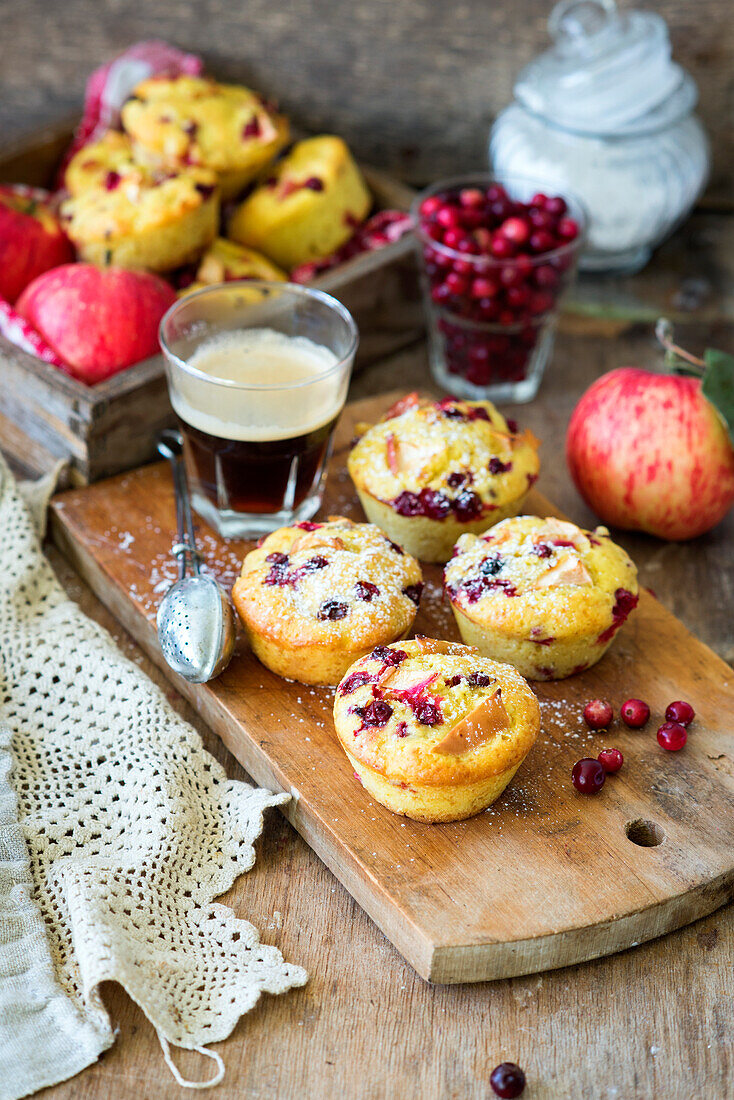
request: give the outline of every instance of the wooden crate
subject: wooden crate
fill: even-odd
[[[139,465],[153,457],[156,436],[174,418],[167,393],[162,356],[156,356],[90,388],[21,350],[0,336],[0,445],[20,472],[33,476],[52,468],[61,458],[70,460],[61,484],[87,484]],[[377,251],[359,255],[314,280],[312,285],[337,296],[353,314],[362,335],[355,369],[421,337],[423,326],[412,235]],[[56,168],[73,132],[73,121],[46,128],[0,149],[0,182],[22,182],[38,186],[52,186]],[[407,209],[415,192],[385,173],[363,166],[363,171],[379,209]]]

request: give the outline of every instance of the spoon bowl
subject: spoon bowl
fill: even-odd
[[[231,660],[236,638],[233,614],[226,593],[213,578],[200,574],[184,578],[173,585],[166,594],[158,610],[157,619],[158,636],[164,658],[173,670],[191,683],[203,683],[218,676]]]

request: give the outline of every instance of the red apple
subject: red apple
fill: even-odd
[[[115,268],[100,269],[90,264],[67,264],[41,275],[22,294],[16,306],[17,311],[36,328],[69,367],[72,374],[87,384],[96,383],[137,362],[158,353],[158,325],[165,311],[177,299],[174,289],[157,276],[145,272]]]
[[[31,189],[17,188],[12,185],[0,185],[0,297],[13,304],[27,285],[45,271],[74,259],[74,252],[57,219],[45,201]]]
[[[571,417],[566,438],[566,454],[570,472],[583,499],[605,523],[622,528],[640,530],[671,540],[687,540],[708,531],[724,517],[734,501],[734,450],[720,415],[702,393],[699,378],[656,373],[627,366],[603,375],[583,394]]]

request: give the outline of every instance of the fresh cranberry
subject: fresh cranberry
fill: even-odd
[[[372,681],[372,676],[366,672],[359,671],[352,674],[345,679],[340,686],[339,690],[339,694],[343,696],[351,694],[359,688]]]
[[[417,702],[413,708],[416,720],[420,723],[431,727],[440,724],[443,720],[441,712],[437,704],[426,700],[422,700]]]
[[[607,774],[614,774],[620,770],[624,762],[623,754],[616,748],[605,748],[599,752],[597,759]]]
[[[509,472],[512,468],[512,462],[504,463],[497,457],[492,457],[489,462],[488,466],[489,470],[492,475],[498,475],[502,473]]]
[[[367,602],[371,602],[374,597],[379,596],[380,591],[378,586],[371,582],[359,580],[355,586],[355,592],[358,598]]]
[[[564,216],[559,222],[557,229],[558,235],[566,241],[574,240],[578,236],[579,228],[575,220]]]
[[[463,207],[474,208],[483,206],[485,201],[485,195],[480,189],[474,188],[465,188],[459,194],[459,201]]]
[[[406,516],[416,516],[422,514],[422,508],[420,500],[417,494],[408,491],[404,491],[392,502],[395,510],[399,515]]]
[[[526,1078],[522,1069],[514,1063],[504,1062],[494,1068],[490,1076],[490,1084],[496,1095],[504,1100],[513,1100],[521,1095],[525,1087]]]
[[[346,603],[332,599],[325,602],[319,609],[317,617],[320,621],[336,621],[344,618],[348,612],[348,606]]]
[[[567,212],[567,205],[563,198],[559,196],[554,196],[546,199],[545,204],[545,210],[554,217],[561,217]]]
[[[597,759],[589,758],[583,758],[574,765],[571,773],[573,785],[580,793],[589,794],[597,794],[604,785],[606,773],[604,767]]]
[[[422,511],[428,518],[439,521],[445,519],[451,510],[451,502],[447,496],[442,492],[425,488],[420,491],[419,498]]]
[[[503,185],[499,183],[493,183],[486,189],[486,197],[487,201],[492,202],[507,198],[507,194]]]
[[[461,216],[457,208],[443,204],[436,213],[435,218],[436,222],[444,228],[449,229],[457,228],[461,222]]]
[[[420,213],[426,217],[429,217],[437,212],[441,208],[442,202],[441,198],[437,194],[426,198],[421,204],[420,209]]]
[[[586,704],[583,711],[583,717],[589,727],[596,730],[608,728],[613,719],[613,710],[610,704],[604,700],[595,699]]]
[[[556,242],[552,234],[546,229],[537,229],[531,235],[529,239],[529,246],[534,253],[542,253],[550,251],[556,246]]]
[[[397,666],[407,659],[407,653],[402,650],[397,650],[384,646],[378,646],[370,653],[370,658],[374,660],[379,661],[388,666]]]
[[[451,228],[446,230],[443,236],[443,242],[446,247],[456,250],[458,250],[459,246],[466,241],[465,233],[461,230]]]
[[[559,276],[556,270],[551,266],[547,264],[543,264],[538,266],[534,273],[534,281],[537,286],[544,289],[554,289],[558,284],[559,280]]]
[[[416,584],[407,586],[403,590],[403,594],[413,601],[417,606],[419,605],[424,585],[420,582]]]
[[[516,246],[511,240],[497,233],[492,238],[490,246],[491,254],[498,259],[507,259],[513,257],[516,251]]]
[[[657,734],[657,740],[661,747],[669,751],[677,751],[683,748],[687,740],[687,730],[682,724],[672,721],[668,721],[659,727]]]
[[[476,299],[482,299],[486,298],[491,299],[498,293],[498,288],[497,284],[487,277],[479,277],[474,279],[471,285],[471,296]]]
[[[526,220],[517,216],[511,216],[504,221],[499,229],[499,233],[516,244],[521,245],[527,242],[530,236],[530,226]]]
[[[465,294],[469,287],[468,279],[455,271],[452,271],[447,274],[445,282],[446,286],[450,289],[452,293],[458,296]]]
[[[548,200],[548,196],[541,192],[539,192],[534,194],[530,201],[530,206],[542,209],[544,208]]]
[[[692,722],[695,716],[695,712],[692,706],[687,702],[682,700],[678,700],[670,703],[667,707],[665,713],[665,718],[670,722],[677,723],[686,727]]]
[[[367,728],[382,727],[388,722],[393,712],[392,708],[385,700],[375,700],[363,707],[355,707],[354,711],[362,720],[363,727]]]
[[[637,729],[645,725],[650,716],[650,707],[642,700],[635,698],[630,698],[622,706],[620,710],[620,715],[624,723],[630,728]]]

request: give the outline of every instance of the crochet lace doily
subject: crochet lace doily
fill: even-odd
[[[45,921],[57,980],[78,1011],[99,1036],[101,1050],[112,1042],[110,1022],[97,988],[105,979],[119,982],[150,1018],[166,1050],[168,1042],[193,1050],[228,1037],[239,1017],[254,1005],[262,991],[278,994],[307,981],[302,968],[286,964],[277,948],[260,944],[256,928],[213,900],[254,864],[253,842],[262,830],[264,810],[289,798],[227,779],[221,766],[204,750],[197,733],[177,716],[158,689],[64,593],[42,553],[30,515],[5,464],[0,457],[0,724],[10,731],[19,819],[29,852],[36,899]]]

